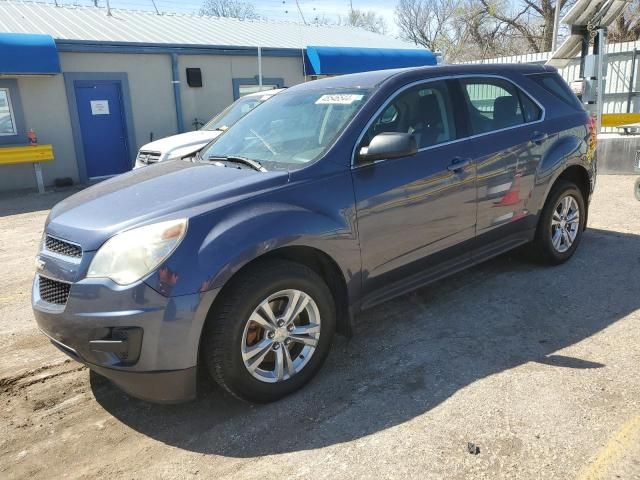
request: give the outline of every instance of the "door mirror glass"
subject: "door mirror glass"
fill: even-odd
[[[375,136],[371,141],[368,146],[360,148],[359,159],[361,163],[367,163],[379,160],[411,156],[417,154],[417,147],[416,140],[413,134],[398,132],[384,132]]]

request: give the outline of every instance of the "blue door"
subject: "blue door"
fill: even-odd
[[[130,160],[127,142],[127,135],[122,98],[121,86],[119,81],[75,81],[74,86],[87,174],[89,178],[109,176],[125,172],[130,169]]]

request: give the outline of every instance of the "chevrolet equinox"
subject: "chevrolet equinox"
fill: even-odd
[[[236,397],[253,402],[272,402],[302,387],[318,372],[327,356],[334,333],[351,334],[353,314],[522,245],[538,260],[553,265],[568,261],[580,243],[595,182],[596,159],[594,122],[554,68],[536,65],[464,65],[377,71],[307,82],[284,91],[250,113],[191,158],[165,162],[112,178],[63,200],[50,211],[36,263],[32,302],[39,329],[60,349],[136,397],[157,402],[176,402],[195,398],[198,367]]]

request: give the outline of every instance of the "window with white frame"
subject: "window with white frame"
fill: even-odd
[[[14,114],[9,91],[9,88],[0,88],[0,136],[13,136],[18,134]]]

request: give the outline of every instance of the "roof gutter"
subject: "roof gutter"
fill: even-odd
[[[258,55],[258,47],[213,45],[176,44],[103,41],[55,39],[54,41],[59,52],[104,53],[131,54],[167,54],[202,55],[223,55],[254,56]],[[261,56],[292,57],[298,57],[300,48],[287,48],[261,47]]]

